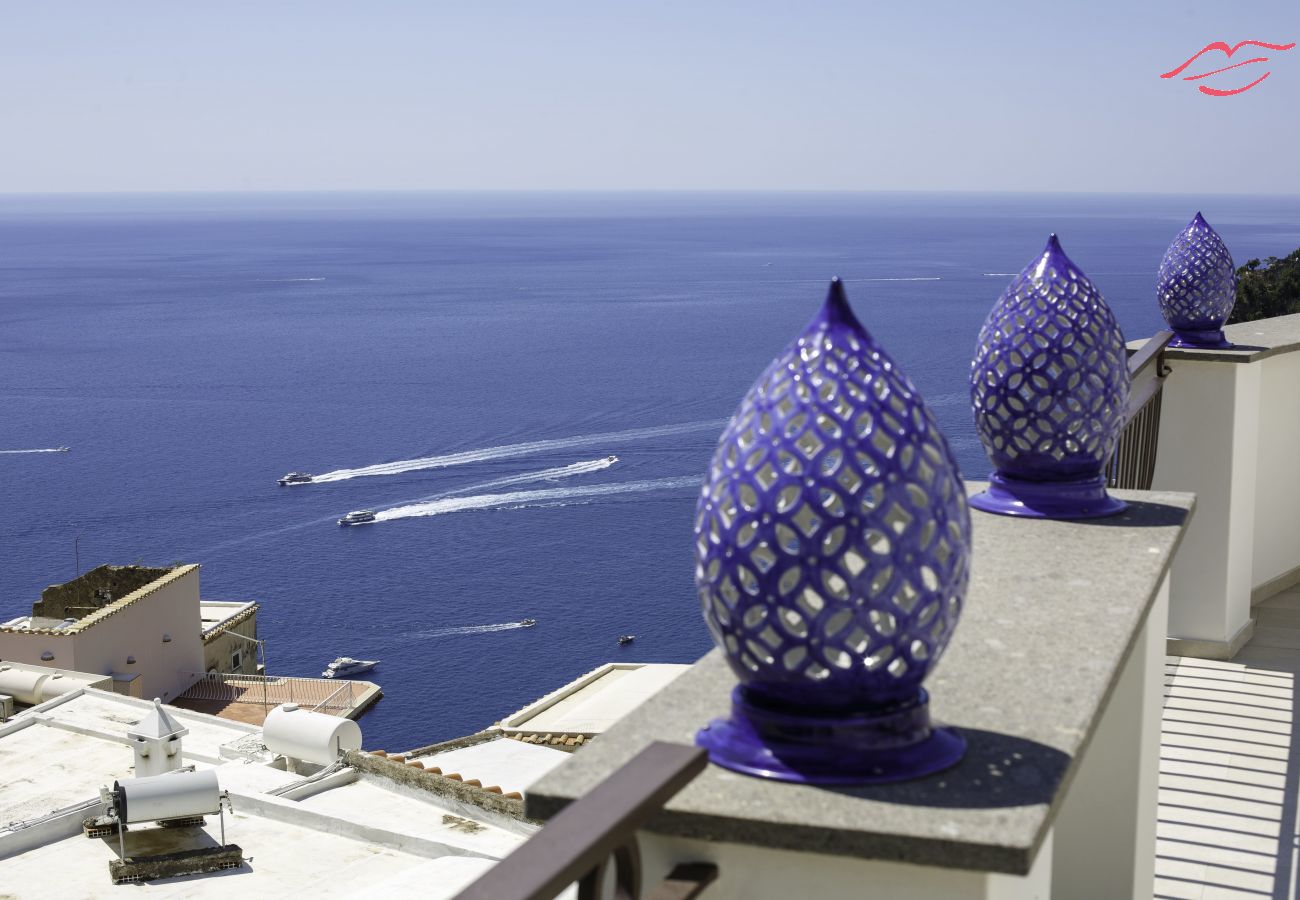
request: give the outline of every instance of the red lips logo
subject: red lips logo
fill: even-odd
[[[1245,46],[1257,47],[1275,51],[1286,51],[1295,47],[1297,43],[1277,44],[1249,40],[1244,40],[1231,47],[1221,40],[1208,44],[1177,68],[1162,74],[1160,78],[1167,79],[1177,77],[1202,56],[1212,51],[1221,51],[1230,59],[1237,50]],[[1233,89],[1221,89],[1202,84],[1197,86],[1200,92],[1207,95],[1220,97],[1240,94],[1260,84],[1271,74],[1271,69],[1244,86]],[[1223,67],[1183,77],[1183,81],[1194,81],[1232,70],[1268,61],[1268,57],[1260,56]]]

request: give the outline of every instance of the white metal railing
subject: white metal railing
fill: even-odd
[[[320,703],[313,707],[311,711],[328,711],[334,709],[351,709],[353,705],[355,683],[346,680],[339,684],[338,688]]]

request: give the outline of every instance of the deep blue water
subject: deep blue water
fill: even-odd
[[[0,198],[0,449],[72,446],[70,454],[0,454],[0,618],[26,613],[45,585],[73,577],[76,535],[83,569],[106,562],[201,562],[204,597],[258,599],[272,673],[314,675],[337,654],[380,658],[385,700],[361,721],[368,747],[402,748],[478,729],[605,660],[691,662],[710,646],[693,593],[690,530],[695,490],[723,421],[764,366],[816,312],[832,274],[844,278],[857,311],[934,406],[966,474],[979,477],[988,469],[969,423],[966,377],[979,324],[1011,276],[1037,255],[1050,230],[1105,294],[1130,338],[1159,328],[1152,287],[1162,251],[1200,207],[1240,261],[1300,247],[1300,198],[900,195],[611,196],[488,195]],[[281,489],[274,480],[290,469],[316,473],[509,445],[629,431],[519,455],[473,454],[461,464]],[[545,490],[541,496],[444,502],[417,515],[345,530],[333,520],[350,509],[403,506],[458,492],[458,498]],[[608,468],[533,482],[515,477],[611,455],[621,460]],[[537,618],[537,628],[459,633],[454,629],[511,622]],[[638,635],[629,648],[614,643],[622,631]]]

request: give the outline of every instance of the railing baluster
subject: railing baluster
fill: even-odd
[[[1111,460],[1106,469],[1107,486],[1112,488],[1147,489],[1151,487],[1155,469],[1163,383],[1167,373],[1163,361],[1164,350],[1173,336],[1171,332],[1159,332],[1129,359],[1129,371],[1133,386],[1126,415],[1126,423]],[[1154,363],[1154,372],[1146,372]],[[1138,377],[1150,374],[1146,379]]]

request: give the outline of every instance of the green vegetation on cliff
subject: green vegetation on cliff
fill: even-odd
[[[1229,323],[1243,322],[1300,312],[1300,248],[1283,258],[1270,257],[1266,260],[1252,259],[1237,270],[1238,282],[1236,301]]]

